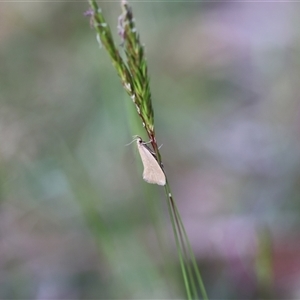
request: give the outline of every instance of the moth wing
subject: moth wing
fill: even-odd
[[[140,154],[144,169],[143,174],[143,178],[146,182],[154,184],[162,185],[162,186],[166,184],[166,180],[165,175],[162,169],[155,158],[149,151],[148,149],[139,143],[138,144],[138,149]]]

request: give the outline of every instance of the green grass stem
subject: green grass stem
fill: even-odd
[[[140,41],[140,39],[133,16],[132,9],[125,0],[121,1],[122,13],[119,18],[118,27],[119,35],[121,36],[123,48],[125,53],[125,62],[122,58],[119,51],[115,45],[110,28],[105,19],[100,9],[94,0],[88,0],[91,8],[87,13],[91,18],[91,23],[97,33],[97,36],[108,53],[124,88],[134,103],[138,114],[149,138],[159,164],[163,166],[161,156],[155,135],[154,120],[154,113],[150,88],[150,82],[144,48]],[[199,299],[198,290],[200,290],[203,299],[207,300],[208,298],[190,243],[175,202],[172,195],[168,180],[166,180],[165,190],[168,208],[177,249],[180,264],[184,283],[188,299]]]

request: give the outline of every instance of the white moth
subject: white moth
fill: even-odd
[[[153,154],[140,137],[137,137],[137,145],[138,149],[143,165],[144,169],[143,174],[143,179],[147,182],[153,184],[157,184],[163,186],[166,184],[166,178],[164,172]]]

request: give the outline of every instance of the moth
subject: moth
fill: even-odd
[[[157,184],[163,186],[166,184],[166,179],[165,174],[162,168],[159,164],[155,156],[151,150],[146,144],[139,136],[136,140],[138,149],[143,165],[144,168],[143,173],[143,179],[147,182],[153,184]]]

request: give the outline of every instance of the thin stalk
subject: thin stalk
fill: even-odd
[[[172,227],[175,239],[179,260],[185,287],[188,299],[193,299],[192,296],[192,294],[190,288],[189,280],[187,274],[186,265],[184,261],[184,257],[182,251],[180,242],[178,237],[176,223],[175,225],[175,220],[171,203],[170,201],[167,201],[169,214],[170,216]],[[169,183],[166,183],[166,187],[168,184]]]
[[[181,265],[182,271],[184,277],[184,281],[186,284],[186,275],[188,275],[188,285],[186,285],[186,288],[188,296],[193,290],[193,298],[198,298],[198,293],[196,287],[196,283],[197,283],[201,292],[203,300],[208,300],[207,292],[206,291],[197,263],[192,249],[185,229],[175,202],[173,198],[171,193],[170,188],[168,180],[165,187],[165,191],[168,197],[168,207],[172,217],[171,219],[172,223],[172,226],[176,242],[177,248],[179,248],[180,254],[184,259],[185,264]],[[194,271],[195,276],[192,275]]]
[[[185,242],[188,248],[189,255],[192,263],[193,269],[195,273],[201,292],[202,296],[204,300],[208,300],[208,298],[204,283],[201,276],[193,251],[191,246],[185,229],[179,214],[179,212],[175,203],[174,201],[174,206],[176,216],[177,215],[179,222],[180,227],[182,230],[184,237]]]

